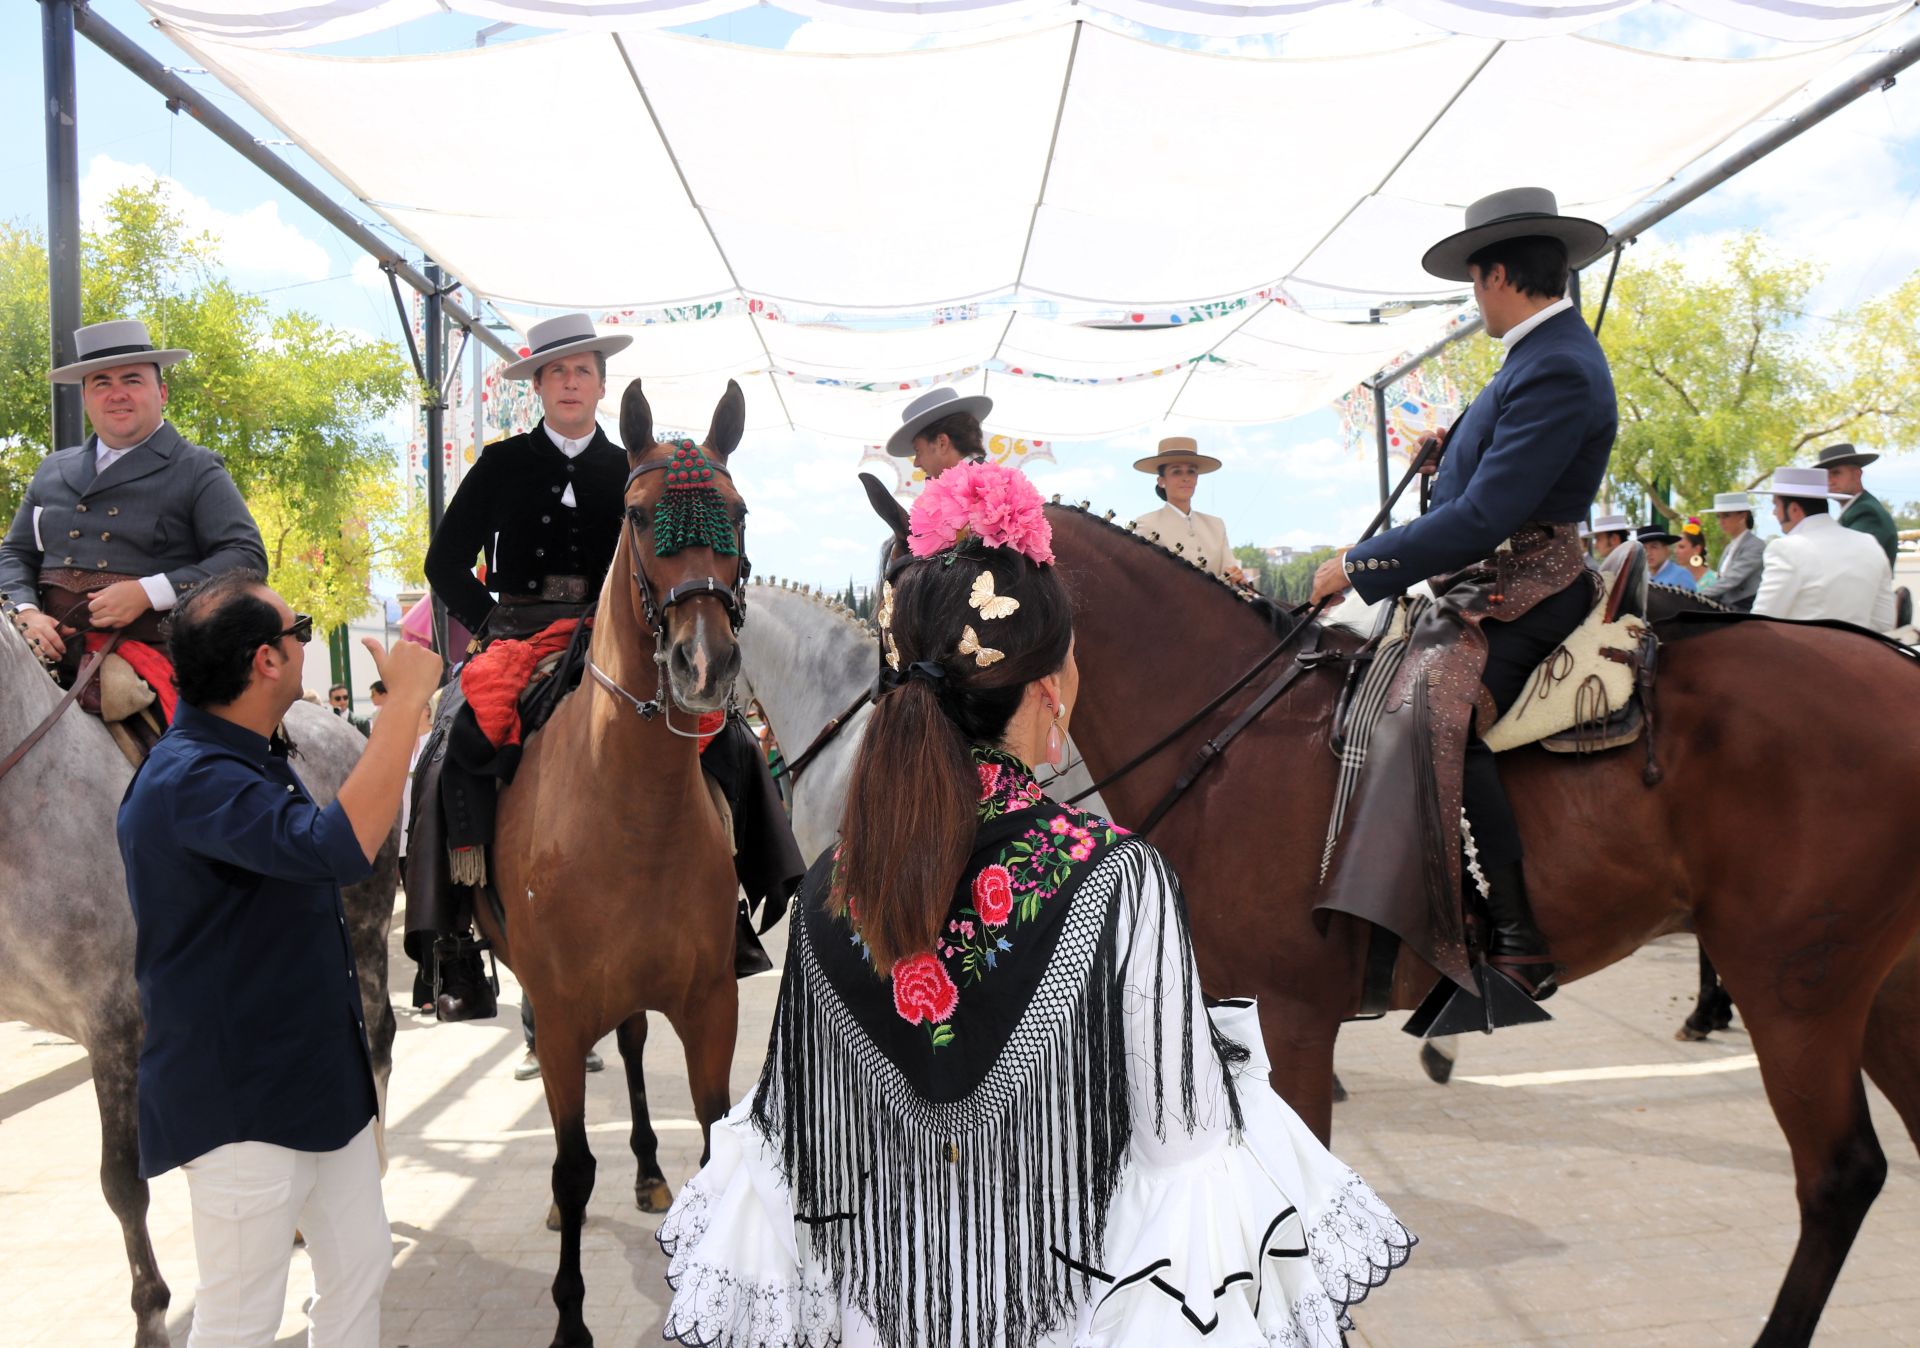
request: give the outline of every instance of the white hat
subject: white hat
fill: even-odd
[[[634,338],[624,334],[601,335],[596,330],[591,318],[583,313],[572,313],[534,323],[527,332],[529,354],[503,368],[501,377],[512,380],[532,379],[546,364],[570,354],[594,351],[610,356],[630,345]]]
[[[1614,532],[1625,533],[1632,533],[1635,527],[1625,514],[1612,513],[1600,516],[1595,519],[1591,527],[1594,534]]]
[[[1709,513],[1735,513],[1756,509],[1750,493],[1744,491],[1717,493]]]
[[[153,364],[163,369],[187,358],[191,353],[183,349],[154,349],[145,324],[136,320],[118,320],[83,326],[74,333],[79,360],[51,370],[49,378],[55,384],[79,384],[86,374],[95,370],[133,364]]]
[[[1826,470],[1821,468],[1782,467],[1775,469],[1769,487],[1757,489],[1755,494],[1768,494],[1793,498],[1837,500],[1849,499],[1845,495],[1828,491]]]
[[[890,456],[908,458],[913,455],[913,439],[929,425],[950,415],[969,413],[982,421],[991,412],[993,401],[984,395],[962,395],[953,387],[937,387],[908,404],[902,415],[902,425],[889,437],[885,450]]]

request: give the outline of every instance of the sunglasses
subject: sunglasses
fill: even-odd
[[[296,614],[294,624],[276,634],[271,640],[276,643],[288,637],[292,637],[303,646],[310,642],[313,631],[313,617],[305,614]]]

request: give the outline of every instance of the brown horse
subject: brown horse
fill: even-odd
[[[1570,979],[1593,973],[1664,933],[1695,930],[1748,1022],[1770,1102],[1792,1150],[1801,1220],[1799,1243],[1759,1343],[1806,1344],[1887,1167],[1867,1114],[1862,1065],[1920,1141],[1920,875],[1911,864],[1920,671],[1898,652],[1860,636],[1811,627],[1744,622],[1668,644],[1656,699],[1660,785],[1645,787],[1638,748],[1576,759],[1523,748],[1500,759],[1527,849],[1527,878],[1539,919]],[[1274,1087],[1323,1138],[1329,1134],[1333,1047],[1341,1022],[1358,1009],[1368,932],[1338,915],[1322,930],[1313,917],[1319,860],[1337,779],[1329,726],[1342,676],[1325,670],[1301,676],[1203,775],[1151,833],[1184,883],[1206,993],[1258,997]],[[1074,598],[1082,689],[1072,733],[1098,780],[1162,737],[1272,647],[1289,621],[1149,542],[1083,511],[1050,506],[1054,546]],[[1144,819],[1204,743],[1287,666],[1279,661],[1226,707],[1102,793],[1121,824]],[[1395,1001],[1411,1007],[1436,976],[1403,954]],[[1321,649],[1353,650],[1358,639],[1326,629]],[[1846,689],[1844,706],[1808,696],[1814,688]]]
[[[552,1292],[559,1318],[555,1347],[592,1344],[582,1311],[581,1226],[596,1171],[584,1124],[585,1054],[606,1032],[616,1029],[633,1109],[631,1145],[640,1166],[635,1198],[642,1210],[664,1211],[670,1201],[645,1100],[641,1063],[649,1009],[663,1012],[684,1046],[694,1108],[704,1133],[730,1106],[728,1073],[736,1036],[737,996],[732,964],[736,881],[725,825],[704,781],[696,745],[697,714],[725,707],[740,660],[734,634],[739,616],[745,508],[724,467],[744,431],[744,396],[730,380],[702,450],[716,469],[711,480],[742,552],[732,556],[655,531],[675,449],[654,443],[651,411],[637,381],[626,389],[620,424],[630,464],[622,538],[599,598],[586,678],[527,743],[517,776],[500,797],[492,873],[505,916],[504,931],[485,902],[478,905],[481,926],[537,1008],[537,1048],[557,1149],[552,1185],[562,1249]]]

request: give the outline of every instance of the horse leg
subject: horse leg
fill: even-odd
[[[729,975],[711,996],[669,1019],[684,1046],[691,1094],[703,1137],[702,1166],[711,1158],[711,1125],[726,1115],[731,1105],[729,1078],[737,1032],[738,1010],[738,985]]]
[[[1868,1017],[1864,1060],[1867,1074],[1895,1106],[1916,1146],[1920,1146],[1920,945],[1910,949],[1889,975],[1877,993]]]
[[[147,1226],[150,1186],[138,1175],[138,1148],[136,1086],[138,1033],[101,1039],[88,1047],[102,1130],[101,1184],[106,1201],[122,1227],[132,1281],[131,1305],[136,1318],[136,1348],[167,1348],[171,1340],[164,1323],[171,1293],[158,1268]]]
[[[1331,1139],[1334,1046],[1339,1027],[1338,1016],[1328,1017],[1321,1009],[1261,1001],[1258,1005],[1262,1037],[1270,1064],[1269,1081],[1273,1089],[1325,1145]]]
[[[1849,1249],[1886,1176],[1887,1164],[1872,1127],[1861,1072],[1865,1008],[1840,1006],[1816,1015],[1797,1016],[1772,998],[1757,1009],[1742,1000],[1770,1103],[1788,1141],[1794,1166],[1801,1225],[1795,1253],[1756,1348],[1790,1348],[1809,1344]]]
[[[586,1348],[594,1342],[583,1317],[584,1281],[580,1264],[582,1226],[597,1167],[589,1148],[584,1117],[585,1054],[593,1041],[586,1026],[565,1023],[560,999],[547,999],[554,1011],[542,1013],[539,1031],[542,1054],[542,1078],[556,1141],[556,1157],[552,1172],[552,1196],[560,1219],[561,1255],[551,1291],[560,1320],[551,1348]]]
[[[1699,980],[1696,1005],[1674,1037],[1683,1042],[1703,1041],[1715,1030],[1724,1030],[1731,1024],[1731,1000],[1724,988],[1703,943],[1698,947]]]
[[[638,1164],[635,1194],[637,1207],[643,1212],[664,1213],[671,1207],[672,1193],[658,1162],[658,1139],[651,1125],[643,1072],[643,1053],[648,1031],[647,1014],[641,1011],[623,1022],[617,1031],[616,1040],[624,1064],[629,1094],[632,1125],[630,1143]]]

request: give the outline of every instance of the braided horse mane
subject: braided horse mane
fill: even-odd
[[[864,634],[871,636],[875,630],[872,623],[862,619],[835,596],[815,587],[773,577],[753,576],[749,587],[764,587],[790,593],[804,598],[817,607]]]
[[[1073,503],[1063,502],[1059,493],[1050,499],[1048,510],[1069,511],[1168,561],[1187,568],[1254,613],[1278,636],[1283,638],[1294,632],[1304,619],[1291,609],[1271,599],[1234,585],[1184,554],[1177,546],[1171,547],[1161,541],[1158,534],[1143,533],[1130,522],[1123,525],[1115,522],[1116,512],[1110,509],[1098,514],[1093,512],[1088,501]]]

